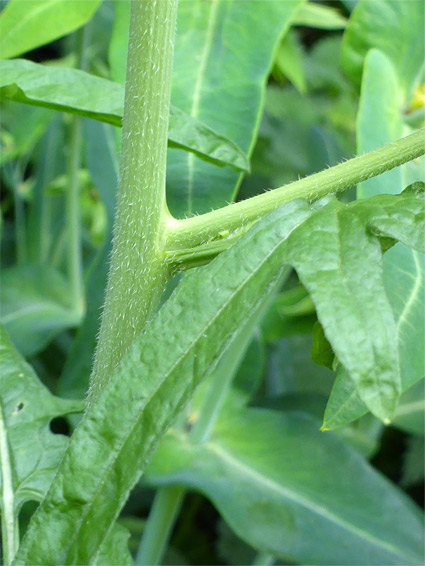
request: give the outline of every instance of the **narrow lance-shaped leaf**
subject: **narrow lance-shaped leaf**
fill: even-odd
[[[0,98],[72,113],[121,127],[124,101],[124,87],[117,83],[74,69],[56,66],[45,66],[19,59],[10,61],[0,61]],[[216,165],[223,166],[228,165],[239,171],[249,171],[249,165],[247,157],[235,143],[173,106],[170,111],[169,136],[169,146],[195,153],[200,157]]]
[[[343,320],[325,313],[332,301],[333,280],[328,280],[328,294],[315,293],[310,284],[308,271],[302,271],[303,262],[295,260],[295,239],[311,241],[314,236],[302,229],[310,219],[319,214],[319,222],[309,223],[314,235],[322,222],[322,213],[327,209],[331,227],[339,210],[335,201],[317,211],[302,200],[296,200],[270,214],[255,225],[231,248],[219,256],[206,267],[189,273],[172,296],[135,341],[77,428],[49,493],[33,519],[17,559],[17,564],[86,563],[96,558],[101,543],[135,483],[145,468],[153,450],[179,410],[187,401],[196,386],[213,368],[240,326],[256,307],[268,288],[277,280],[283,264],[290,262],[295,264],[316,302],[324,328],[332,328],[327,337],[335,343],[334,333],[344,335]],[[415,240],[405,227],[423,207],[422,199],[413,194],[402,197],[380,197],[371,204],[376,213],[366,212],[356,203],[357,209],[351,215],[364,222],[363,231],[369,226],[392,238]],[[339,346],[335,349],[340,359],[344,358],[353,373],[357,372],[361,388],[365,366],[358,362],[353,367],[351,351],[346,352]],[[317,245],[323,264],[329,261],[324,246]],[[364,388],[375,404],[376,395],[367,381]],[[391,228],[385,225],[391,213],[396,220]],[[358,332],[356,316],[352,316],[352,331]],[[336,287],[341,279],[341,272],[335,271]],[[371,338],[366,335],[366,353],[367,358]],[[347,295],[335,294],[336,299],[346,301]],[[352,292],[348,299],[352,305],[357,293]],[[354,206],[339,204],[340,208],[347,211]],[[312,261],[309,252],[303,255],[305,262]],[[378,352],[384,361],[385,348]],[[376,262],[376,253],[373,247],[372,259]],[[383,391],[385,403],[389,391]],[[373,268],[366,259],[367,270]],[[71,544],[77,537],[79,545]],[[395,367],[394,382],[398,376]],[[373,269],[380,269],[374,262]]]
[[[317,421],[297,413],[282,413],[261,409],[247,409],[221,415],[207,441],[200,443],[191,442],[190,435],[171,430],[163,439],[147,471],[146,480],[150,486],[180,485],[200,491],[208,497],[238,536],[256,548],[279,557],[288,563],[315,564],[377,564],[419,564],[423,555],[423,524],[420,510],[412,505],[405,495],[378,473],[336,435],[319,432]]]
[[[394,314],[397,330],[397,348],[399,353],[401,384],[403,392],[425,375],[425,362],[423,354],[423,346],[425,339],[425,324],[424,291],[425,258],[423,254],[399,243],[385,254],[383,264],[385,289]],[[371,49],[365,59],[359,112],[357,122],[357,132],[358,152],[362,153],[373,149],[400,137],[404,129],[403,119],[401,114],[402,100],[397,74],[391,61],[383,52],[377,49]],[[338,375],[327,406],[323,425],[326,430],[336,428],[358,418],[367,412],[367,408],[359,398],[346,372],[340,371]],[[412,163],[385,173],[377,178],[367,180],[359,185],[357,191],[360,198],[386,193],[397,194],[403,189],[412,173],[415,179],[423,178],[423,166],[419,161],[416,171]],[[374,40],[379,44],[380,34]]]
[[[212,2],[193,0],[179,3],[173,74],[171,102],[194,118],[219,131],[235,142],[249,155],[254,145],[263,107],[264,89],[273,63],[274,53],[280,40],[290,26],[292,17],[303,0],[263,1],[216,0]],[[241,175],[229,170],[219,170],[193,156],[170,150],[168,157],[167,187],[170,210],[178,217],[203,212],[222,206],[233,200],[241,180]]]
[[[379,240],[374,234],[391,238],[420,249],[423,245],[424,222],[423,217],[424,202],[420,195],[408,194],[396,197],[385,195],[347,205],[334,201],[314,214],[288,238],[288,252],[287,261],[295,267],[300,278],[315,303],[319,319],[337,357],[348,373],[361,399],[375,415],[385,421],[391,418],[396,408],[401,389],[397,343],[397,331],[393,313],[384,288],[382,268],[382,254]]]
[[[16,560],[16,564],[74,564],[89,563],[96,557],[101,543],[135,483],[144,469],[154,448],[178,411],[191,395],[195,386],[209,373],[241,324],[263,296],[265,289],[278,278],[283,261],[279,253],[289,232],[310,213],[308,204],[298,201],[272,214],[259,223],[231,249],[224,253],[206,267],[188,274],[176,291],[136,340],[75,431],[68,450],[47,497],[33,518]],[[72,543],[78,537],[78,545]]]
[[[103,0],[100,0],[51,0],[10,0],[0,16],[0,54],[3,59],[15,57],[61,37],[79,28],[89,21]]]

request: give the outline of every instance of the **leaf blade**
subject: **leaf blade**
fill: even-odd
[[[74,69],[56,66],[45,66],[21,59],[10,61],[0,61],[0,97],[23,103],[71,113],[121,127],[124,102],[124,87],[117,83]],[[169,146],[193,152],[217,166],[229,166],[238,171],[249,171],[248,159],[241,149],[233,142],[177,108],[173,106],[170,110]]]
[[[318,564],[380,564],[417,563],[422,556],[421,516],[395,487],[390,485],[360,457],[333,435],[319,433],[315,420],[296,413],[281,413],[253,408],[221,416],[207,442],[192,444],[187,436],[174,430],[165,436],[148,469],[146,479],[151,486],[178,484],[203,493],[211,500],[237,535],[259,550],[271,553],[291,563]],[[412,526],[403,533],[405,526],[397,519],[400,512]],[[411,538],[408,544],[405,534]]]
[[[4,9],[0,17],[0,51],[2,59],[9,59],[46,44],[77,29],[90,20],[103,0],[87,0],[83,2],[76,0],[11,0]]]

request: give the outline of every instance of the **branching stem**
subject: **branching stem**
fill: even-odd
[[[228,244],[221,240],[220,234],[231,233],[259,219],[277,207],[297,198],[303,198],[313,201],[332,193],[343,191],[359,183],[425,154],[425,128],[411,135],[308,177],[237,203],[207,213],[182,220],[169,219],[166,246],[170,255],[175,254],[178,263],[180,253],[191,252],[189,260],[193,261],[197,255],[207,254],[205,247],[197,251],[196,246],[218,245],[220,251],[232,243],[232,237],[227,238]]]

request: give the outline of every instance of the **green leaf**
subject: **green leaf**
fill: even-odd
[[[280,414],[267,410],[249,409],[221,417],[208,441],[201,444],[191,444],[187,436],[173,430],[164,437],[147,472],[146,481],[155,485],[179,484],[200,491],[210,499],[236,534],[255,548],[273,554],[290,563],[315,564],[418,564],[422,560],[423,530],[420,511],[399,491],[335,436],[321,433],[317,429],[316,421],[296,413]]]
[[[0,95],[2,99],[8,99],[27,104],[68,112],[121,127],[124,99],[124,86],[75,69],[56,66],[45,66],[19,59],[11,61],[0,61]],[[192,152],[217,166],[229,165],[238,171],[249,171],[249,164],[246,156],[236,144],[177,108],[172,107],[170,111],[169,138],[169,146]]]
[[[78,313],[73,307],[68,283],[59,272],[52,267],[45,265],[25,264],[16,266],[3,270],[1,280],[1,321],[4,326],[21,353],[26,356],[32,355],[44,348],[55,335],[62,330],[78,325],[80,318]]]
[[[313,361],[319,365],[326,367],[331,370],[334,369],[334,364],[335,356],[333,352],[330,344],[325,335],[323,328],[319,322],[316,322],[313,328],[313,342],[311,352],[311,356]]]
[[[301,43],[293,32],[289,31],[284,38],[278,48],[274,64],[273,76],[280,80],[279,74],[288,78],[301,94],[305,93],[307,90],[306,80],[304,75],[303,64],[303,51]]]
[[[273,62],[275,49],[289,26],[294,12],[303,0],[288,0],[284,2],[241,2],[237,0],[218,0],[214,2],[194,1],[179,3],[176,44],[173,68],[172,103],[194,118],[219,131],[238,144],[247,155],[251,154],[256,139],[259,122],[263,106],[264,88]],[[192,156],[188,156],[175,151],[169,151],[167,186],[170,210],[178,217],[207,211],[224,205],[233,200],[241,180],[241,176],[229,170],[218,170]]]
[[[0,325],[0,362],[1,366],[0,383],[0,477],[1,498],[0,505],[2,514],[3,546],[13,547],[13,533],[20,509],[26,501],[40,501],[45,495],[67,446],[68,440],[65,436],[52,433],[49,429],[49,423],[53,418],[83,410],[83,405],[79,402],[63,400],[52,395],[45,386],[41,384],[30,365],[26,363],[10,341],[4,329]]]
[[[99,6],[102,0],[52,0],[10,0],[0,16],[0,51],[2,60],[20,55],[68,34],[82,26],[90,20]]]
[[[130,14],[130,0],[122,0],[114,3],[114,22],[112,34],[108,52],[108,56],[111,72],[111,78],[118,83],[125,84],[126,75],[128,43]]]
[[[423,226],[422,209],[424,204],[420,197],[382,195],[374,198],[345,205],[336,201],[331,202],[307,219],[288,239],[288,262],[294,266],[302,283],[309,292],[316,306],[318,317],[338,359],[347,370],[361,398],[373,413],[383,420],[390,419],[395,410],[400,392],[400,380],[396,342],[397,332],[393,314],[383,285],[381,252],[378,239],[372,236],[371,232],[401,240],[410,245],[421,246]],[[406,197],[405,206],[401,203]]]
[[[47,110],[37,108],[25,107],[11,103],[3,103],[1,113],[1,145],[0,166],[11,160],[23,155],[33,149],[34,145],[43,134],[51,117],[51,113]]]
[[[384,286],[395,317],[397,329],[397,346],[399,355],[402,390],[406,390],[425,375],[425,363],[423,352],[425,337],[424,281],[425,267],[425,258],[423,254],[398,244],[385,254],[383,265]],[[399,91],[398,80],[391,62],[382,52],[372,49],[366,56],[359,112],[357,120],[358,142],[358,153],[362,153],[376,148],[402,136],[403,132],[403,125],[399,102]],[[334,429],[362,416],[367,410],[356,394],[346,374],[342,371],[337,378],[325,414],[324,429]],[[409,167],[403,166],[360,184],[358,188],[358,196],[362,198],[384,193],[398,194],[406,183],[405,179],[411,174]],[[418,175],[424,175],[419,168]]]
[[[32,520],[19,552],[16,564],[73,564],[90,563],[98,553],[99,546],[126,500],[129,492],[143,471],[157,443],[175,416],[191,395],[195,386],[211,371],[241,325],[252,313],[267,290],[280,276],[284,241],[290,231],[310,213],[308,205],[300,200],[273,213],[257,224],[230,249],[203,268],[188,273],[172,296],[164,305],[135,342],[94,402],[87,410],[71,441],[48,495]],[[79,545],[72,543],[78,537]]]
[[[329,239],[320,240],[326,231],[319,232],[322,221],[330,228],[338,209],[356,221],[347,223],[347,231],[358,222],[363,221],[363,236],[367,227],[377,229],[388,236],[408,239],[423,204],[422,198],[415,194],[397,196],[384,196],[347,206],[333,200],[318,210],[301,200],[296,200],[270,214],[247,231],[235,244],[205,267],[189,272],[172,296],[146,326],[142,335],[137,338],[107,383],[90,406],[76,430],[48,495],[34,517],[21,547],[17,564],[88,563],[98,554],[99,546],[126,500],[129,492],[143,471],[160,438],[192,394],[195,387],[212,371],[240,328],[279,279],[283,264],[295,261],[319,311],[323,313],[325,330],[332,327],[332,342],[335,347],[334,331],[339,337],[361,333],[365,321],[360,319],[360,330],[356,327],[357,319],[354,315],[348,330],[343,317],[335,317],[326,310],[345,307],[347,296],[330,295],[329,290],[334,288],[334,281],[330,281],[327,294],[316,292],[308,277],[314,272],[303,267],[311,262],[311,248],[305,249],[306,257],[296,260],[293,251],[303,242],[315,243],[322,256],[315,281],[320,284],[324,266],[357,258],[351,249],[331,261],[332,249]],[[358,371],[360,384],[373,399],[376,394],[385,406],[389,390],[369,392],[370,381],[363,385],[363,371],[369,371],[367,346],[365,354],[356,343],[351,346],[360,360],[352,362],[352,351],[340,347],[353,372]],[[376,243],[372,256],[373,264],[367,266],[368,278],[379,272],[379,241],[371,234],[369,244]],[[384,304],[378,288],[377,295],[367,298],[360,291],[360,298],[373,303],[373,309]],[[378,343],[384,355],[377,360],[385,365],[385,355],[392,356]],[[336,285],[345,273],[336,271]],[[386,311],[382,308],[382,319],[387,324]],[[319,222],[308,222],[312,217],[319,217]],[[311,228],[311,232],[302,230],[307,223]],[[334,349],[342,361],[340,350]],[[78,537],[79,545],[71,544]],[[337,230],[336,241],[342,237]],[[380,327],[378,314],[374,319]]]
[[[360,85],[365,57],[370,49],[375,47],[382,51],[390,60],[394,66],[400,81],[400,86],[406,101],[409,97],[419,72],[423,64],[424,44],[424,13],[422,0],[410,0],[406,2],[395,0],[362,0],[356,6],[348,22],[344,37],[341,55],[343,68],[353,81]]]
[[[134,561],[128,547],[128,541],[130,537],[130,533],[126,527],[116,523],[106,537],[95,560],[92,564],[96,566],[130,566],[134,564]]]
[[[344,29],[347,24],[347,19],[336,9],[325,5],[315,4],[310,2],[301,5],[296,12],[293,21],[293,25],[298,26],[302,26],[328,30],[337,29]]]

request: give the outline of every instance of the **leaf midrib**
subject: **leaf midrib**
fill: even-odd
[[[280,494],[285,498],[289,499],[343,528],[372,543],[388,551],[404,560],[407,554],[400,554],[399,550],[392,545],[382,540],[372,536],[323,507],[313,501],[286,488],[240,460],[238,460],[217,444],[210,442],[205,446],[224,460],[244,474],[253,478],[255,482],[259,483],[268,487],[272,490]],[[415,559],[412,555],[413,563]]]

